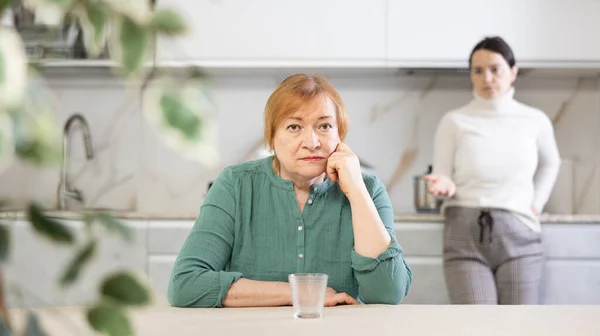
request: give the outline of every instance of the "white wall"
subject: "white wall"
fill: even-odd
[[[139,93],[128,94],[124,85],[112,77],[98,75],[91,77],[49,77],[49,84],[59,101],[57,117],[61,124],[74,112],[82,113],[89,121],[97,157],[85,164],[81,138],[76,134],[72,137],[74,161],[72,167],[74,185],[82,190],[89,206],[106,207],[150,213],[181,215],[197,214],[208,183],[220,170],[208,171],[193,162],[187,161],[165,147],[144,122],[139,103]],[[363,159],[376,167],[376,173],[387,183],[396,212],[412,211],[412,177],[422,172],[431,161],[432,143],[435,128],[441,116],[450,109],[464,104],[472,97],[468,79],[455,77],[347,76],[338,76],[330,77],[347,103],[351,118],[351,126],[347,141],[351,148]],[[597,133],[600,127],[600,103],[597,79],[580,80],[576,78],[534,79],[525,77],[518,80],[516,98],[543,109],[555,122],[555,129],[561,153],[567,163],[548,210],[552,212],[600,213],[600,162],[597,149],[600,144]],[[262,137],[262,115],[265,102],[280,80],[280,76],[235,76],[215,76],[213,94],[218,105],[220,122],[220,146],[223,166],[239,162]],[[18,162],[0,175],[0,197],[34,198],[50,206],[55,203],[59,175],[58,168],[37,170]],[[396,180],[391,179],[403,153],[412,149],[418,150],[408,172]],[[569,177],[569,166],[573,169],[572,187]]]

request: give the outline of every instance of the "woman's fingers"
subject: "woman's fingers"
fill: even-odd
[[[345,296],[345,304],[352,305],[358,305],[359,303],[358,301],[349,295],[345,293],[343,293]]]
[[[331,287],[327,287],[326,290],[326,297],[332,295],[330,296],[337,294],[337,292],[332,288]]]
[[[443,182],[438,180],[430,185],[429,192],[434,195],[437,196],[442,194],[446,192],[446,189],[443,183]]]
[[[338,305],[355,305],[359,304],[358,301],[346,293],[338,293],[334,295],[326,297],[325,301],[325,305],[326,307],[330,307]]]

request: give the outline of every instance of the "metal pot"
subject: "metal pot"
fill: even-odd
[[[432,172],[432,166],[430,165],[426,173],[422,175],[415,176],[413,190],[414,188],[414,205],[416,212],[423,213],[440,213],[441,208],[442,206],[443,200],[436,197],[429,193],[428,188],[429,188],[428,183],[424,180],[424,176]]]

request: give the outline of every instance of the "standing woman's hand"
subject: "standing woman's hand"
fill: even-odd
[[[535,218],[539,218],[540,216],[540,214],[539,213],[535,207],[535,206],[532,205],[531,208],[532,213],[537,217]]]
[[[429,191],[433,196],[451,197],[455,194],[456,190],[456,186],[452,180],[447,177],[440,175],[430,174],[425,176],[424,175],[424,180],[429,183]]]

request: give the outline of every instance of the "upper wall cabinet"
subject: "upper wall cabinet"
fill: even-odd
[[[389,0],[387,21],[388,27],[388,61],[392,64],[408,63],[423,64],[432,63],[458,65],[466,65],[470,52],[476,43],[485,36],[500,35],[513,47],[517,61],[540,65],[557,62],[600,61],[600,44],[596,35],[600,28],[600,1],[594,0],[509,0],[500,2],[484,0],[458,0],[450,1],[428,0]]]
[[[158,7],[171,7],[183,13],[191,29],[186,38],[170,39],[159,39],[157,47],[157,61],[159,65],[174,63],[190,63],[208,66],[316,66],[327,65],[370,66],[385,65],[386,0],[191,0],[158,0]]]

